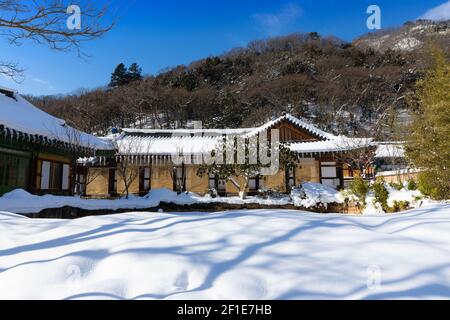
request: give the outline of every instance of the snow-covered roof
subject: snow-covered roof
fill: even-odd
[[[125,134],[148,135],[159,135],[163,136],[178,135],[226,135],[224,134],[233,135],[245,135],[248,137],[253,136],[268,130],[280,123],[284,121],[289,122],[298,127],[321,139],[327,140],[335,138],[335,136],[326,132],[303,120],[297,118],[289,114],[286,114],[259,127],[251,128],[225,129],[144,129],[126,128],[122,130]]]
[[[116,140],[117,146],[120,154],[129,155],[163,155],[182,154],[186,155],[191,154],[210,154],[218,146],[221,136],[183,136],[137,136],[123,135]]]
[[[379,177],[393,176],[402,175],[415,174],[419,173],[423,171],[423,169],[411,168],[405,168],[403,169],[393,170],[387,171],[377,172],[376,176]]]
[[[338,152],[353,150],[368,147],[371,145],[371,139],[361,138],[350,138],[342,136],[335,136],[333,139],[322,141],[305,142],[293,143],[290,144],[290,149],[295,152],[301,154],[315,153]]]
[[[309,123],[304,120],[301,120],[289,114],[286,114],[276,119],[271,121],[260,127],[254,129],[247,134],[249,136],[253,136],[268,130],[273,127],[282,122],[285,121],[289,122],[301,128],[315,136],[319,138],[327,140],[335,138],[335,136],[324,131]]]
[[[170,135],[175,134],[182,135],[180,134],[187,135],[223,135],[227,134],[231,135],[236,134],[244,134],[250,132],[254,130],[254,128],[249,128],[227,129],[137,129],[127,128],[122,130],[123,132],[133,134],[137,134],[160,135]]]
[[[124,136],[116,141],[118,149],[120,154],[133,155],[161,155],[184,154],[184,155],[209,154],[218,147],[221,138],[212,136],[194,137],[173,137]],[[332,140],[294,143],[289,144],[289,148],[293,151],[300,154],[316,153],[337,152],[347,151],[370,146],[370,139],[358,139],[338,137]]]
[[[210,154],[219,144],[224,134],[237,135],[241,135],[247,137],[266,132],[278,124],[283,121],[287,121],[305,130],[315,136],[321,139],[320,141],[310,141],[291,143],[290,148],[295,152],[300,154],[305,153],[315,153],[340,152],[365,147],[371,144],[372,139],[350,138],[342,136],[336,136],[325,132],[306,122],[287,114],[258,128],[234,129],[178,129],[174,130],[162,129],[125,129],[122,134],[108,137],[116,143],[120,154],[125,155],[152,155],[157,156],[179,154],[189,155]]]
[[[73,145],[74,144],[90,149],[105,150],[112,150],[113,146],[109,142],[94,136],[77,130],[67,125],[65,121],[50,115],[34,106],[16,92],[16,91],[4,88],[0,88],[0,126],[11,134],[23,134],[35,138],[43,138],[51,140],[55,140]]]
[[[405,155],[404,145],[400,142],[377,142],[376,145],[378,145],[375,158],[403,158]]]

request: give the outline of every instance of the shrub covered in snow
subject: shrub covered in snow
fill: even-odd
[[[363,207],[366,205],[366,198],[368,193],[370,189],[369,183],[360,177],[356,177],[351,183],[349,187],[349,190],[352,195],[358,200],[356,201],[358,206]]]
[[[373,191],[370,191],[368,195],[366,200],[366,204],[362,209],[362,214],[366,215],[381,214],[385,214],[386,212],[382,205],[376,199]]]
[[[260,197],[264,199],[278,199],[285,198],[286,196],[286,194],[281,192],[278,190],[263,188],[258,190],[258,197]]]
[[[374,199],[376,203],[378,203],[384,211],[388,211],[388,205],[389,193],[385,186],[384,182],[380,181],[376,181],[372,186],[373,191],[375,199]]]
[[[342,197],[346,199],[349,203],[358,207],[363,214],[378,214],[395,212],[399,212],[413,208],[417,208],[421,206],[424,198],[423,194],[417,190],[409,190],[411,184],[405,183],[405,185],[397,183],[390,183],[388,184],[382,181],[378,181],[372,184],[368,182],[355,181],[349,189],[342,191]]]
[[[407,190],[405,187],[399,190],[389,187],[391,186],[386,186],[389,193],[388,206],[395,209],[394,211],[402,211],[402,210],[420,206],[421,203],[424,198],[423,194],[417,190]]]
[[[399,212],[404,211],[410,209],[410,202],[408,201],[394,201],[392,207],[389,209],[394,212]]]
[[[331,187],[317,183],[303,183],[299,188],[293,188],[290,194],[285,194],[275,191],[267,190],[255,197],[249,197],[244,200],[237,197],[223,197],[219,196],[213,197],[208,194],[203,196],[190,192],[177,193],[167,189],[153,189],[144,197],[133,196],[128,199],[104,200],[84,199],[79,197],[57,196],[49,195],[39,196],[33,195],[23,190],[15,190],[0,197],[0,211],[5,211],[26,214],[38,213],[45,209],[60,208],[68,206],[88,210],[146,209],[159,207],[161,203],[169,203],[181,206],[189,205],[215,203],[237,205],[255,204],[263,206],[280,206],[293,205],[297,207],[321,211],[334,204],[359,204],[361,193],[357,197],[350,189],[340,192]],[[367,192],[364,201],[360,208],[363,213],[373,213],[394,212],[415,207],[416,208],[422,204],[423,196],[420,191],[403,189],[398,190],[386,184],[374,184]],[[365,184],[356,190],[365,189]],[[385,192],[389,192],[387,201]]]
[[[404,187],[405,186],[401,183],[394,182],[390,182],[389,185],[392,188],[398,191],[402,190]]]
[[[291,192],[291,197],[294,205],[299,207],[308,208],[327,208],[329,204],[343,203],[343,199],[338,191],[332,187],[317,183],[304,183],[298,188],[294,188]]]
[[[413,191],[418,189],[417,184],[415,180],[410,180],[407,185],[407,190]]]

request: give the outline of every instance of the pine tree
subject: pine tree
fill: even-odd
[[[406,150],[406,155],[417,168],[423,168],[425,171],[419,176],[419,184],[423,192],[437,199],[450,199],[450,64],[442,50],[432,47],[431,52],[434,61],[433,65],[427,73],[424,79],[418,82],[416,99],[417,109],[410,127],[409,134],[409,139]]]
[[[120,63],[115,69],[111,76],[111,81],[109,85],[109,87],[113,87],[112,88],[121,86],[125,85],[129,83],[128,74],[127,70],[124,64]]]
[[[219,115],[217,118],[218,123],[216,124],[218,127],[229,128],[237,128],[241,125],[243,120],[247,113],[244,107],[240,105],[234,94],[228,89],[226,89],[221,93],[220,102],[221,108],[219,111]]]
[[[127,73],[128,79],[129,82],[138,80],[142,80],[143,78],[142,74],[142,70],[137,63],[133,63],[129,68]]]

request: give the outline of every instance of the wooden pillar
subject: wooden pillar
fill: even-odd
[[[35,194],[37,190],[37,172],[38,158],[36,153],[32,151],[31,155],[29,167],[29,172],[28,176],[27,189],[30,193]]]
[[[344,188],[344,176],[343,163],[341,162],[337,162],[337,175],[340,181],[340,188]]]

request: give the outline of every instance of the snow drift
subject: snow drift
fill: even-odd
[[[290,196],[267,198],[257,197],[249,197],[243,200],[238,197],[221,197],[213,198],[209,196],[202,196],[191,192],[177,193],[167,189],[159,189],[151,190],[146,196],[142,197],[130,196],[129,199],[103,200],[83,199],[79,197],[46,195],[42,196],[33,195],[21,189],[15,190],[0,197],[0,210],[24,214],[38,213],[45,209],[60,208],[67,206],[87,210],[117,210],[121,209],[136,210],[153,208],[157,207],[162,203],[171,203],[179,205],[186,205],[212,203],[220,203],[241,205],[244,204],[277,205],[281,206],[291,204],[305,208],[310,208],[320,204],[339,203],[341,202],[338,192],[330,187],[315,183],[306,183],[302,185],[301,193],[294,193]]]
[[[69,220],[49,220],[29,219],[7,213],[0,213],[0,299],[279,299],[375,299],[450,298],[450,204],[435,204],[400,215],[370,216],[317,215],[304,212],[276,210],[235,211],[209,214],[190,213],[184,214],[136,213]]]

